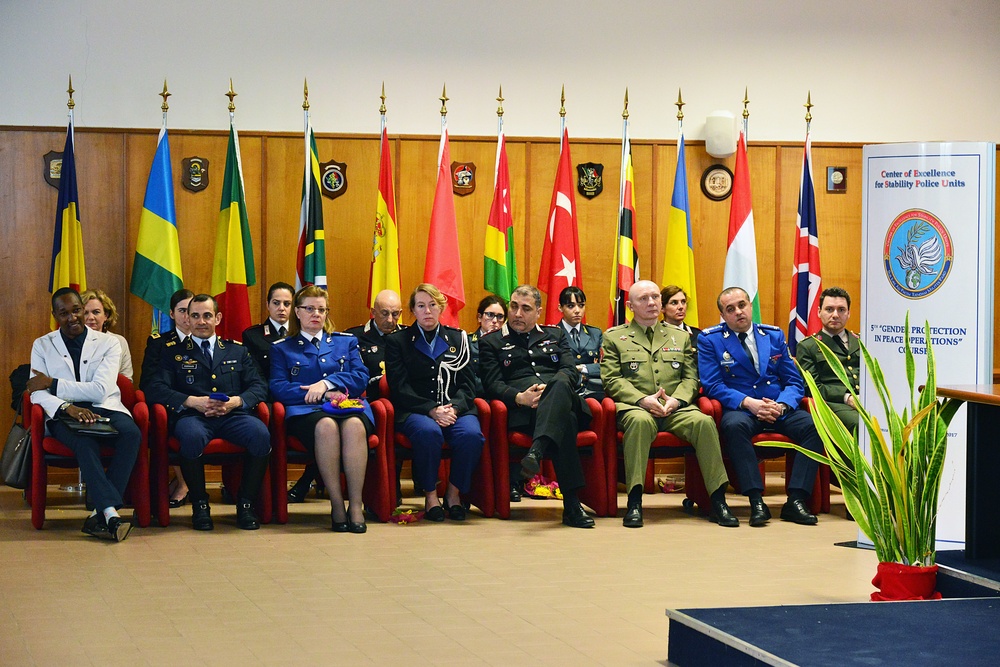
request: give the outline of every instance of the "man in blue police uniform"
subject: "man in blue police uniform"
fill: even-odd
[[[263,378],[267,381],[270,375],[270,358],[271,347],[273,343],[286,337],[288,330],[288,324],[294,296],[294,287],[281,281],[269,286],[267,301],[268,319],[263,323],[249,327],[242,332],[242,341],[256,364]]]
[[[772,516],[762,497],[764,486],[751,438],[767,430],[785,435],[807,449],[821,453],[823,446],[810,415],[797,408],[804,394],[804,383],[788,352],[784,335],[778,327],[752,323],[752,304],[746,291],[738,287],[729,287],[722,291],[716,302],[725,323],[703,330],[698,341],[698,362],[700,378],[707,397],[720,401],[723,411],[720,428],[723,443],[735,469],[742,493],[750,498],[750,526],[764,526]],[[807,510],[806,503],[814,486],[818,464],[807,456],[796,455],[788,484],[788,498],[781,511],[781,519],[805,525],[817,524],[817,518]]]
[[[585,398],[591,397],[600,402],[604,397],[604,390],[600,373],[600,353],[602,342],[602,333],[599,328],[583,323],[586,307],[586,295],[580,287],[568,286],[559,293],[559,309],[562,315],[560,326],[565,330],[577,369],[581,375],[581,384],[577,391]]]
[[[154,377],[149,392],[151,401],[164,404],[171,417],[171,428],[180,443],[180,465],[189,487],[194,530],[210,530],[214,529],[205,484],[204,464],[200,457],[207,443],[214,438],[222,438],[246,448],[242,479],[237,499],[237,524],[241,529],[254,530],[260,527],[250,500],[258,496],[267,467],[270,449],[269,434],[265,425],[251,413],[258,403],[267,399],[267,387],[248,351],[240,343],[217,338],[216,329],[222,317],[214,297],[200,293],[191,300],[189,308],[192,335],[185,343],[169,342],[165,345],[160,370]]]

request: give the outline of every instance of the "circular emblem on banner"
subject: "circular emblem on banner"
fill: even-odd
[[[930,212],[920,209],[910,209],[898,214],[889,227],[885,237],[883,252],[883,261],[887,279],[894,290],[907,299],[920,299],[928,296],[938,290],[948,277],[954,262],[952,239],[944,224]]]

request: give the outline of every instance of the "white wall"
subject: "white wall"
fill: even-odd
[[[325,132],[378,132],[379,85],[385,80],[391,133],[437,134],[442,82],[448,83],[449,125],[453,134],[495,134],[497,85],[504,84],[506,132],[519,136],[556,136],[560,86],[565,84],[571,136],[612,137],[620,134],[623,91],[628,85],[633,138],[675,138],[676,89],[683,87],[688,138],[700,138],[706,114],[720,108],[739,114],[745,85],[750,88],[750,139],[801,141],[806,91],[812,90],[815,141],[1000,140],[1000,1],[988,0],[953,2],[838,0],[831,2],[784,0],[770,2],[471,0],[372,1],[160,0],[108,1],[0,0],[0,125],[63,125],[67,76],[72,73],[80,127],[156,127],[160,122],[158,93],[166,76],[170,82],[170,127],[225,129],[228,80],[232,76],[237,94],[237,125],[245,130],[300,130],[303,76],[309,78],[314,127]]]

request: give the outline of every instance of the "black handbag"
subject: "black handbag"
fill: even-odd
[[[25,489],[29,481],[31,469],[31,436],[29,431],[15,421],[10,430],[0,460],[0,473],[6,485],[17,489]]]

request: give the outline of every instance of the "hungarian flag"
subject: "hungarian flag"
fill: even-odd
[[[50,294],[63,287],[70,287],[80,292],[87,290],[85,265],[75,163],[74,149],[75,145],[73,120],[71,111],[63,154],[59,186],[57,210],[55,220],[49,286]]]
[[[805,143],[803,167],[800,186],[791,292],[790,318],[788,332],[788,344],[790,353],[794,356],[797,343],[820,330],[821,324],[818,314],[819,296],[821,289],[821,276],[814,185],[811,170],[811,139],[807,131]]]
[[[689,326],[698,327],[698,310],[691,224],[686,172],[685,143],[683,131],[679,135],[677,164],[670,208],[668,217],[662,286],[675,285],[681,287],[687,297],[687,310],[685,321]]]
[[[494,196],[490,211],[485,240],[484,263],[484,289],[509,301],[512,292],[518,285],[516,262],[514,247],[514,231],[510,193],[510,180],[504,133],[502,128],[498,137]]]
[[[442,126],[437,169],[437,181],[432,210],[424,275],[423,282],[435,285],[447,298],[446,310],[441,314],[440,320],[443,324],[459,327],[458,313],[465,305],[464,287],[458,241],[457,226],[452,189],[451,165],[447,126]]]
[[[247,215],[242,170],[237,133],[231,117],[231,125],[217,232],[211,284],[211,292],[217,301],[223,317],[217,332],[220,337],[241,340],[242,332],[252,324],[249,306],[248,287],[256,284],[252,243]]]
[[[543,323],[557,324],[561,317],[558,307],[558,296],[565,287],[573,285],[581,286],[578,263],[580,255],[579,248],[578,227],[568,132],[564,127],[559,162],[550,207],[537,284],[539,290],[547,295]]]
[[[629,289],[639,278],[638,254],[634,244],[635,198],[634,193],[634,173],[626,119],[622,145],[621,188],[618,225],[615,246],[615,254],[611,285],[608,327],[623,324],[632,317],[632,312],[626,305]]]
[[[317,147],[311,123],[306,112],[305,147],[305,168],[303,181],[296,266],[296,290],[308,285],[315,285],[323,288],[327,286],[325,247],[322,201],[319,183],[320,176]]]
[[[159,133],[157,147],[149,174],[140,221],[131,277],[130,292],[153,306],[153,333],[164,333],[173,329],[173,321],[169,315],[171,294],[183,287],[183,283],[174,198],[171,162],[167,129],[165,121]]]
[[[752,321],[758,324],[761,320],[758,290],[758,278],[756,248],[751,195],[750,179],[745,138],[745,133],[741,130],[737,150],[728,233],[728,246],[723,279],[724,287],[740,287],[746,291],[752,303]]]
[[[383,117],[380,147],[380,159],[378,189],[369,286],[368,302],[370,307],[374,307],[374,301],[379,292],[388,289],[400,294],[398,240],[391,155],[385,122]]]

